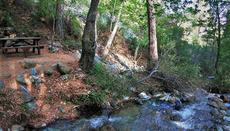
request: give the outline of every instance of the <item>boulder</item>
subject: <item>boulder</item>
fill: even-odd
[[[19,74],[16,76],[16,80],[19,84],[24,85],[26,85],[26,80],[25,82],[24,75],[23,74]]]
[[[69,74],[71,72],[71,68],[65,64],[61,62],[58,62],[57,64],[57,68],[58,72],[62,75]]]
[[[4,88],[5,86],[4,82],[1,80],[0,81],[0,90]]]
[[[52,68],[47,68],[49,69],[45,69],[44,74],[48,76],[52,76],[52,75],[54,71]]]
[[[38,64],[36,62],[29,60],[25,61],[24,61],[22,65],[23,65],[23,68],[28,69],[33,68]]]

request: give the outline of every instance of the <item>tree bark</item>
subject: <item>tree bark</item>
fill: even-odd
[[[153,69],[158,60],[158,52],[157,45],[156,28],[156,19],[154,13],[155,13],[154,6],[154,0],[146,0],[147,2],[147,6],[148,22],[148,32],[149,38],[148,55],[148,61],[147,70],[149,70]]]
[[[63,39],[64,39],[64,32],[63,17],[63,12],[62,1],[61,0],[57,0],[56,3],[56,18],[55,19],[56,23],[55,21],[56,27],[55,25],[56,30],[55,28],[56,31],[56,34],[59,35],[60,38]]]
[[[123,2],[120,8],[119,13],[117,17],[115,25],[111,34],[108,40],[104,50],[103,55],[105,58],[107,56],[111,47],[116,34],[119,27],[119,23],[122,11],[123,6]]]
[[[220,17],[220,13],[219,4],[217,1],[216,5],[217,3],[216,7],[217,6],[216,8],[217,22],[218,35],[217,38],[217,52],[215,66],[216,74],[218,74],[218,68],[219,60],[220,52],[221,38],[221,28]]]
[[[91,3],[89,11],[87,17],[86,24],[84,30],[82,41],[82,52],[80,60],[80,66],[87,74],[93,66],[95,54],[96,46],[97,37],[96,24],[97,13],[97,9],[99,2],[99,0],[91,0]]]

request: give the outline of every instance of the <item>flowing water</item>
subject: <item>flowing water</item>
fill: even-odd
[[[208,106],[205,101],[192,103],[185,106],[179,110],[175,110],[172,104],[166,102],[158,101],[159,102],[153,101],[149,101],[142,105],[130,105],[120,111],[116,112],[109,116],[104,115],[98,116],[93,116],[87,119],[85,118],[78,120],[73,121],[61,120],[50,125],[40,130],[45,131],[61,130],[78,131],[98,130],[111,131],[115,130],[124,131],[157,131],[161,130],[165,131],[192,130],[209,130],[214,126],[213,117],[209,112],[213,109]],[[214,130],[229,130],[230,107],[230,103],[226,103],[225,106],[229,108],[226,112],[224,117],[225,121],[223,124],[220,124],[221,127],[217,126]]]

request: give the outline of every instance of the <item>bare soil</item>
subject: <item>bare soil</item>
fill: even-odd
[[[10,128],[14,124],[20,124],[24,123],[29,124],[34,127],[39,127],[46,124],[56,120],[57,119],[73,119],[79,117],[79,114],[76,110],[77,105],[75,105],[67,101],[68,98],[75,97],[82,94],[86,94],[88,91],[88,87],[83,80],[85,75],[78,67],[78,61],[74,58],[72,53],[67,53],[60,51],[57,53],[48,53],[47,49],[42,51],[41,55],[32,55],[26,58],[21,54],[0,55],[0,80],[3,80],[5,84],[5,88],[0,91],[0,127],[4,129]],[[33,96],[36,104],[37,104],[37,108],[31,112],[27,112],[23,107],[22,93],[19,88],[19,84],[16,82],[15,78],[17,74],[24,74],[27,84],[27,88],[32,96]],[[60,61],[68,65],[72,68],[72,72],[69,76],[68,80],[62,80],[59,73],[55,71],[52,76],[44,76],[44,69],[51,67],[56,61]],[[38,87],[32,85],[29,79],[29,69],[24,69],[22,65],[23,62],[28,60],[37,63],[36,69],[37,69],[44,82]]]

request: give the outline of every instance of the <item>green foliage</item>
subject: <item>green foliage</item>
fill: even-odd
[[[72,26],[71,31],[71,35],[75,36],[79,39],[81,39],[83,32],[83,25],[81,21],[79,20],[80,19],[74,16],[72,16],[70,21],[71,23],[71,28]]]
[[[161,57],[160,64],[160,72],[161,72],[170,76],[173,76],[178,77],[192,81],[195,81],[201,78],[200,66],[197,64],[191,63],[193,62],[189,60],[188,57],[180,57],[175,54],[175,50],[174,47],[168,47],[167,51],[163,51],[168,53],[164,53]]]
[[[230,52],[229,54],[230,48],[230,43],[229,45],[230,41],[230,12],[229,10],[227,17],[228,20],[225,26],[227,28],[225,28],[222,40],[220,55],[220,61],[219,65],[220,69],[219,68],[218,84],[224,86],[230,86],[230,58],[229,60],[230,56]]]
[[[56,0],[39,0],[37,5],[38,9],[37,7],[37,11],[36,15],[39,17],[37,18],[45,18],[48,22],[52,21],[55,17],[56,13]]]
[[[64,46],[68,48],[69,49],[80,49],[81,47],[81,41],[77,41],[72,39],[66,39],[64,42]]]
[[[15,21],[14,21],[12,16],[10,12],[5,12],[3,17],[2,24],[3,26],[8,27],[15,27]]]
[[[100,32],[101,31],[105,31],[109,29],[111,20],[110,19],[110,15],[107,13],[103,13],[103,15],[102,13],[98,19],[97,26]]]
[[[94,68],[91,71],[89,75],[91,75],[88,77],[94,76],[95,79],[87,79],[90,81],[87,81],[87,83],[92,84],[95,82],[97,82],[95,84],[99,86],[102,90],[112,90],[115,86],[116,88],[116,85],[118,81],[118,79],[117,79],[106,71],[106,70],[102,65],[98,64],[96,64]],[[96,78],[96,81],[95,80]]]
[[[81,104],[79,105],[84,104],[88,105],[93,104],[102,104],[106,99],[106,94],[105,92],[101,92],[93,91],[86,95],[82,95],[75,97],[72,99],[71,100],[72,103],[77,104]]]
[[[87,79],[86,78],[86,83],[90,84],[91,85],[97,85],[95,86],[99,87],[100,92],[106,92],[108,96],[111,92],[113,96],[113,97],[118,98],[122,98],[122,97],[127,95],[131,92],[128,90],[128,86],[131,81],[131,79],[123,78],[121,78],[117,76],[111,74],[100,64],[96,64],[94,68],[91,71]]]

